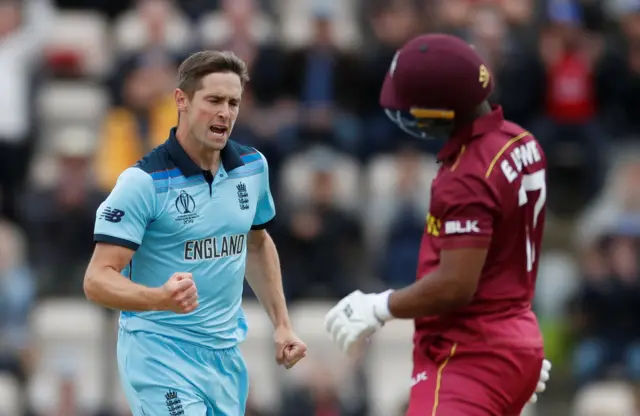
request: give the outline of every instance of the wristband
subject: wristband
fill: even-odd
[[[394,319],[389,309],[389,298],[393,290],[389,290],[375,295],[374,300],[374,313],[377,319],[383,323]]]

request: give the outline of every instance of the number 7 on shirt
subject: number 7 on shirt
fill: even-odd
[[[524,206],[534,202],[531,223],[526,225],[526,242],[527,264],[527,272],[531,272],[536,259],[535,247],[531,244],[530,233],[536,229],[539,216],[545,206],[546,200],[546,173],[544,168],[533,173],[523,175],[521,185],[518,196],[519,200],[519,206]],[[539,192],[537,199],[530,201],[529,194],[535,192]]]

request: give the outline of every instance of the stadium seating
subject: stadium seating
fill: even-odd
[[[280,397],[279,383],[275,382],[276,372],[275,353],[273,343],[273,334],[272,325],[262,307],[256,302],[244,301],[243,306],[249,329],[246,340],[240,347],[248,367],[251,384],[251,394],[257,406],[267,408],[278,405]]]
[[[396,414],[407,399],[410,387],[412,371],[412,351],[413,321],[407,320],[391,321],[377,334],[373,338],[368,358],[368,373],[370,386],[369,397],[373,398],[372,407],[375,416],[384,416]]]
[[[322,13],[331,16],[335,26],[335,38],[338,45],[348,49],[356,48],[361,43],[358,22],[356,17],[360,1],[354,0],[318,1],[314,0],[278,0],[278,9],[283,12],[280,14],[283,44],[289,47],[300,47],[305,45],[310,39],[313,34],[313,25],[308,24],[313,13]]]
[[[124,54],[139,51],[147,45],[149,41],[149,34],[142,20],[136,10],[133,9],[119,16],[113,27],[115,51],[120,54]],[[172,51],[178,52],[189,49],[192,45],[194,33],[190,29],[189,22],[186,17],[178,11],[173,11],[170,16],[166,35],[164,37],[166,42],[165,46]]]
[[[32,316],[33,335],[38,354],[36,371],[31,379],[28,393],[30,401],[37,412],[49,412],[58,405],[60,382],[64,380],[74,381],[78,405],[84,411],[94,411],[102,406],[105,392],[105,368],[116,363],[107,362],[110,356],[105,349],[106,314],[104,310],[83,300],[67,299],[51,299],[39,303]]]
[[[46,50],[48,60],[54,70],[59,65],[69,64],[78,65],[81,74],[96,79],[107,75],[112,68],[113,54],[111,53],[108,22],[106,18],[98,13],[86,11],[67,11],[57,13],[55,23],[47,39]]]
[[[311,301],[293,305],[290,310],[292,324],[300,338],[304,340],[308,347],[308,351],[307,358],[298,365],[290,372],[293,380],[295,380],[306,377],[313,368],[315,364],[320,363],[324,365],[331,362],[331,369],[333,376],[343,380],[353,367],[355,363],[338,349],[324,329],[324,317],[326,313],[333,305],[328,303]]]
[[[306,152],[291,156],[283,165],[280,178],[283,200],[300,202],[308,200],[311,183],[311,176],[316,166],[320,166],[324,169],[331,169],[335,178],[340,178],[335,183],[336,203],[338,207],[355,213],[360,207],[361,200],[360,183],[360,169],[358,164],[351,156],[320,147],[315,147]]]
[[[45,131],[53,127],[63,126],[73,123],[79,123],[87,125],[95,129],[99,127],[109,103],[109,97],[102,87],[92,82],[70,81],[57,81],[47,83],[38,91],[37,108]]]
[[[398,170],[398,162],[395,155],[382,155],[376,157],[365,167],[363,177],[364,187],[366,191],[366,198],[368,202],[363,208],[366,223],[365,232],[367,236],[367,243],[375,254],[380,253],[393,217],[395,207],[388,202],[394,200],[397,194]],[[416,176],[417,184],[415,188],[422,191],[415,193],[414,202],[420,211],[426,213],[429,205],[431,182],[435,177],[438,167],[434,157],[423,155],[420,162],[419,172]]]
[[[225,18],[221,12],[215,12],[207,14],[200,19],[199,26],[199,34],[203,44],[209,47],[224,44],[229,41],[229,39],[232,34],[232,28],[230,22]],[[250,25],[252,35],[256,42],[261,43],[274,39],[276,32],[273,23],[264,14],[254,16],[253,21]]]
[[[20,389],[17,381],[14,377],[3,374],[0,377],[0,416],[12,416],[20,414],[22,410],[22,406],[20,394]]]
[[[544,253],[540,260],[536,296],[536,304],[539,313],[543,314],[549,317],[559,317],[563,311],[560,309],[565,305],[569,298],[576,290],[580,282],[579,270],[570,255],[560,251],[555,250],[551,250]]]
[[[632,415],[636,414],[635,399],[632,388],[628,384],[619,382],[602,382],[587,386],[582,390],[578,392],[574,402],[573,416],[613,416]]]

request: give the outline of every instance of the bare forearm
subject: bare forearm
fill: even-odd
[[[108,308],[119,310],[140,312],[153,310],[157,309],[156,295],[157,289],[149,288],[135,283],[123,276],[118,272],[111,268],[102,268],[98,270],[88,270],[84,283],[84,290],[88,299],[96,303]]]
[[[290,326],[289,318],[283,289],[279,257],[273,240],[267,236],[260,244],[249,248],[248,253],[246,273],[246,279],[262,305],[274,326],[275,327]]]
[[[468,291],[461,291],[453,281],[447,279],[439,278],[437,269],[436,271],[424,277],[413,284],[402,289],[392,293],[389,298],[389,310],[392,316],[399,319],[410,319],[446,313],[456,308],[464,305],[471,300],[467,295]]]

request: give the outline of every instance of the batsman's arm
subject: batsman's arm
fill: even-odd
[[[437,270],[417,281],[413,284],[400,290],[391,293],[388,301],[389,311],[393,317],[401,319],[412,319],[420,317],[446,313],[452,310],[466,305],[471,301],[476,291],[480,275],[487,253],[487,249],[469,248],[446,250],[441,252],[440,266]]]
[[[406,288],[393,292],[388,299],[389,312],[396,318],[413,318],[447,313],[469,303],[475,294],[491,241],[494,221],[500,214],[494,190],[483,178],[471,173],[454,179],[443,187],[439,196],[446,205],[439,222],[441,226],[434,238],[439,238],[441,247],[439,268]]]
[[[105,307],[118,310],[133,311],[142,311],[157,310],[162,295],[157,288],[149,288],[135,283],[120,273],[129,263],[134,253],[132,249],[106,243],[97,243],[92,257],[86,272],[83,285],[86,297],[91,301]]]
[[[275,329],[276,328],[290,328],[290,322],[283,289],[279,257],[275,244],[269,234],[264,230],[253,230],[249,232],[246,274],[246,279],[268,315]]]

